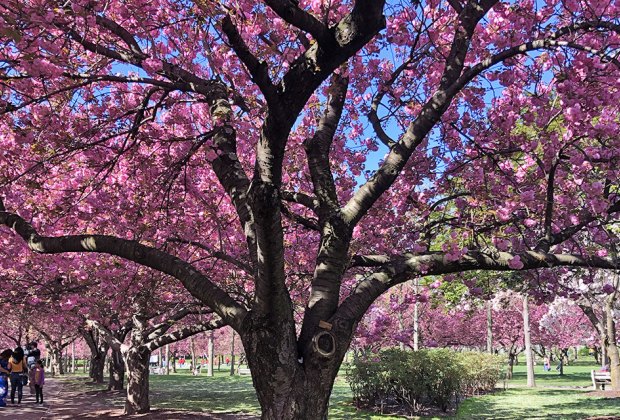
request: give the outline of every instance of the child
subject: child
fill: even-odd
[[[43,404],[43,387],[45,379],[45,375],[44,371],[43,362],[42,360],[38,360],[35,365],[34,370],[33,380],[35,389],[36,399],[36,403]]]

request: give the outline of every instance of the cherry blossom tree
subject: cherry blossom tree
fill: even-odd
[[[358,323],[378,296],[409,279],[473,270],[542,270],[583,267],[618,270],[617,239],[608,229],[620,212],[618,158],[618,5],[605,1],[498,2],[494,0],[400,1],[368,0],[235,2],[233,6],[208,0],[102,1],[6,0],[0,6],[0,145],[0,220],[3,252],[17,256],[24,244],[39,254],[90,253],[113,255],[170,275],[241,336],[264,419],[325,418],[332,385]],[[1,262],[3,270],[19,270],[20,261]],[[21,245],[8,232],[14,232],[24,240]]]

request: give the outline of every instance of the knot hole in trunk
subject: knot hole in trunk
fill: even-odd
[[[332,332],[323,330],[325,331],[321,331],[315,335],[312,340],[313,349],[322,356],[326,358],[331,358],[335,354],[336,346],[336,341],[334,336]]]

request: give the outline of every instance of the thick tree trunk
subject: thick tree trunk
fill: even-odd
[[[125,403],[125,414],[127,415],[148,413],[150,411],[149,390],[149,364],[151,352],[144,347],[140,346],[138,347],[132,347],[125,353],[125,358],[127,373],[127,397]]]
[[[91,354],[89,373],[89,377],[92,378],[93,382],[101,384],[104,382],[105,355],[96,354]]]
[[[615,301],[614,296],[610,295],[606,301],[605,309],[606,315],[607,351],[609,359],[609,368],[611,376],[611,386],[614,391],[620,390],[620,356],[618,347],[616,343],[616,330],[613,309]]]
[[[327,419],[329,397],[339,368],[350,342],[341,337],[337,338],[326,331],[322,331],[315,335],[320,354],[312,343],[311,350],[304,352],[305,358],[300,357],[296,342],[294,325],[288,327],[282,324],[270,328],[255,324],[251,328],[244,331],[241,336],[248,364],[252,372],[253,382],[262,411],[262,420],[304,420],[308,419],[319,420]],[[324,341],[317,337],[324,337]]]
[[[62,350],[56,349],[57,348],[52,348],[50,349],[51,353],[51,359],[52,367],[51,365],[52,375],[58,375],[56,374],[62,375],[65,373],[62,361]]]
[[[530,332],[529,311],[528,296],[524,294],[523,301],[523,314],[524,334],[525,354],[526,358],[527,376],[527,387],[536,387],[534,372],[534,363],[532,351]]]
[[[91,353],[89,371],[89,377],[96,383],[104,383],[104,375],[105,361],[109,346],[105,340],[101,340],[97,333],[92,330],[81,330],[81,334],[88,346]]]
[[[109,375],[108,390],[124,390],[125,364],[122,352],[120,350],[116,350],[112,349],[109,365]]]

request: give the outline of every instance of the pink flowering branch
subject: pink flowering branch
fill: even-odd
[[[68,252],[89,252],[104,253],[117,256],[160,271],[176,278],[195,296],[211,308],[228,324],[238,327],[245,316],[246,310],[223,290],[217,286],[207,277],[190,264],[176,257],[155,248],[141,244],[139,242],[106,235],[71,235],[56,237],[41,236],[29,223],[16,214],[5,211],[2,201],[0,199],[0,225],[6,225],[21,237],[32,251],[42,254],[54,254]]]

